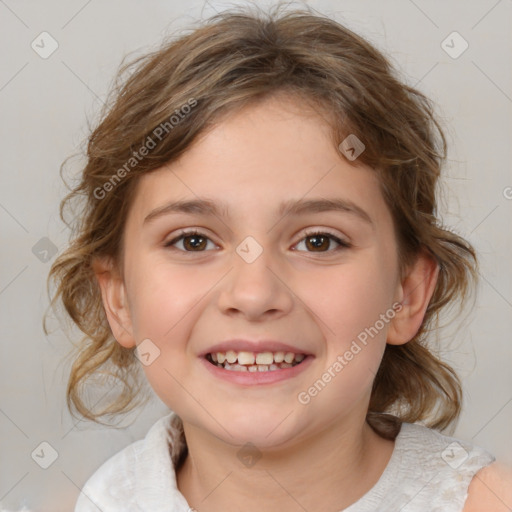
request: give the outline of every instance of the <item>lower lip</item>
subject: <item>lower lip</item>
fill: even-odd
[[[286,380],[296,376],[308,368],[314,357],[308,354],[301,363],[292,367],[270,371],[258,372],[226,370],[210,363],[206,358],[202,357],[200,359],[206,367],[214,376],[229,382],[248,386],[266,384],[270,384]]]

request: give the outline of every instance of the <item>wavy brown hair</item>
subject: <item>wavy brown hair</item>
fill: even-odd
[[[385,437],[399,421],[421,421],[434,428],[445,429],[460,415],[462,394],[460,381],[452,368],[441,360],[427,344],[427,334],[439,325],[439,312],[452,303],[463,304],[477,277],[477,259],[472,245],[439,223],[436,212],[437,190],[441,167],[446,158],[446,140],[431,103],[422,93],[402,82],[386,57],[361,37],[340,24],[307,8],[288,10],[279,5],[268,12],[246,7],[224,12],[192,27],[190,31],[164,43],[159,49],[121,66],[99,123],[89,136],[86,159],[79,182],[60,203],[60,217],[72,230],[69,247],[54,261],[47,280],[58,284],[50,305],[55,310],[58,299],[84,336],[78,344],[67,387],[67,404],[73,415],[75,408],[82,416],[102,424],[99,417],[117,415],[133,409],[144,397],[140,365],[133,352],[116,343],[108,323],[91,263],[98,257],[111,257],[122,270],[124,225],[140,176],[177,159],[203,133],[221,120],[223,115],[282,92],[313,107],[332,127],[332,142],[336,147],[350,134],[355,134],[367,147],[357,160],[373,168],[379,177],[382,192],[394,220],[401,276],[420,251],[427,250],[438,263],[440,275],[420,329],[410,342],[397,346],[387,345],[373,386],[367,421]],[[110,378],[121,388],[102,411],[85,402],[87,386],[98,379],[105,384]],[[164,125],[168,131],[146,155],[133,161],[135,153]],[[65,208],[77,205],[73,225],[65,221]]]

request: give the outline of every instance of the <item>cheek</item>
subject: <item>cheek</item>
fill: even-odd
[[[384,267],[378,257],[367,257],[359,260],[350,265],[339,266],[337,270],[326,275],[311,304],[316,306],[314,310],[324,322],[326,338],[332,340],[335,347],[341,350],[351,341],[374,326],[381,332],[384,337],[388,324],[394,289],[392,283],[392,274]],[[381,315],[385,316],[384,323]],[[364,339],[364,334],[359,337]]]
[[[190,266],[178,270],[167,262],[152,261],[143,271],[144,265],[139,265],[132,271],[132,325],[137,342],[149,339],[153,345],[149,345],[153,354],[151,363],[143,366],[143,371],[154,392],[171,408],[183,406],[184,394],[180,384],[190,378],[190,366],[183,363],[191,349],[188,342],[192,335],[192,330],[201,311],[201,300],[206,300],[205,294],[215,283],[214,276],[210,284],[204,274],[199,273]]]
[[[177,268],[164,261],[157,261],[153,260],[147,264],[133,265],[131,276],[131,310],[134,332],[138,339],[150,338],[161,344],[167,339],[176,339],[175,332],[188,323],[184,319],[193,312],[194,308],[212,285],[205,281],[204,275],[194,271],[192,266]]]
[[[395,316],[392,308],[392,280],[382,274],[383,269],[378,258],[365,258],[350,265],[340,266],[334,271],[323,277],[317,275],[316,285],[322,285],[310,288],[315,291],[310,303],[315,316],[321,320],[317,322],[322,329],[325,340],[325,354],[321,357],[315,379],[308,384],[312,387],[302,390],[304,394],[298,397],[301,404],[307,399],[312,405],[312,413],[318,410],[319,416],[322,408],[330,407],[332,418],[336,418],[342,411],[346,413],[370,396],[371,388],[385,349],[386,335],[391,319]]]

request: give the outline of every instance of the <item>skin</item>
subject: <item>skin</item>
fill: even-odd
[[[391,216],[373,170],[345,159],[331,141],[329,128],[319,115],[298,100],[275,97],[231,114],[195,143],[179,160],[141,178],[125,227],[123,273],[108,259],[96,259],[95,269],[109,323],[119,344],[131,348],[148,337],[161,353],[144,371],[157,396],[183,419],[189,454],[177,474],[178,487],[192,507],[201,512],[260,511],[338,511],[355,502],[378,481],[392,453],[394,442],[381,438],[365,422],[372,384],[386,344],[406,344],[419,329],[437,280],[438,266],[423,253],[400,280],[397,249]],[[223,381],[209,373],[197,356],[217,342],[232,338],[281,340],[315,355],[310,367],[295,377],[275,384],[244,386]],[[306,405],[299,403],[296,395],[310,387],[345,352],[358,334],[391,308],[393,302],[402,302],[402,310]],[[276,211],[282,200],[319,198],[348,198],[369,214],[372,225],[349,213],[329,212],[282,216]],[[148,213],[172,200],[207,198],[228,203],[230,217],[184,213],[163,216],[145,224]],[[164,244],[179,236],[181,228],[196,228],[207,241],[196,251],[188,238],[166,248]],[[336,250],[338,243],[328,238],[316,251],[305,231],[331,232],[353,246]],[[264,250],[250,265],[235,250],[250,235]],[[236,454],[248,441],[255,445],[261,458],[251,467],[244,466]]]
[[[480,470],[472,480],[468,490],[468,495],[463,512],[479,512],[483,511],[502,512],[508,512],[512,511],[512,468],[497,460],[496,462]]]

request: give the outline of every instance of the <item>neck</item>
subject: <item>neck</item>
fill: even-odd
[[[189,453],[177,473],[177,486],[192,508],[202,512],[233,512],[242,509],[248,512],[265,510],[270,512],[314,510],[320,512],[330,512],[342,510],[358,500],[375,485],[385,468],[392,454],[394,443],[377,435],[366,422],[361,423],[344,421],[332,424],[314,435],[262,452],[228,444],[204,430],[184,422],[184,430]],[[242,454],[248,454],[248,458],[243,459]]]

